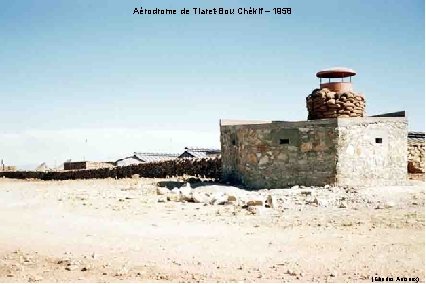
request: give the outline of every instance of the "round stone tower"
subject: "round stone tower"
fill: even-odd
[[[352,86],[352,76],[356,75],[355,71],[351,69],[342,67],[337,67],[319,71],[316,75],[320,80],[320,88],[312,91],[306,99],[306,104],[308,111],[308,120],[327,118],[348,117],[364,117],[365,100],[362,94],[354,92]],[[347,79],[344,78],[349,78],[349,82]]]

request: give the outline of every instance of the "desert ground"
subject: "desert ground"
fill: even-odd
[[[0,184],[0,282],[265,282],[371,282],[371,277],[415,277],[423,283],[425,278],[424,182],[411,180],[404,186],[352,188],[322,187],[295,187],[284,189],[250,191],[226,185],[205,182],[181,183],[174,179],[142,179],[144,178],[63,181],[13,180],[2,178]]]

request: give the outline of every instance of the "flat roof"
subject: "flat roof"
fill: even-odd
[[[334,67],[332,68],[321,70],[315,74],[319,78],[343,78],[353,76],[357,75],[355,74],[357,73],[353,70],[349,68],[341,67]]]

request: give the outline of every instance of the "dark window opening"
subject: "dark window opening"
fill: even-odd
[[[236,144],[235,138],[234,140],[233,138],[232,142],[231,142],[234,147]]]
[[[375,142],[378,143],[382,143],[382,138],[375,138]]]
[[[289,139],[280,139],[279,143],[280,141],[280,144],[289,144],[290,143]]]

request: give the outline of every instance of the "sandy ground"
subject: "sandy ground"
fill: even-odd
[[[415,277],[424,282],[425,277],[424,192],[424,181],[411,181],[409,186],[366,188],[299,188],[261,191],[254,194],[271,195],[277,200],[274,208],[265,208],[256,214],[233,204],[217,205],[164,201],[164,196],[156,195],[158,179],[142,179],[67,181],[24,181],[0,179],[0,282],[139,282],[143,281],[206,282],[226,281],[267,282],[371,282],[371,277]],[[246,195],[253,194],[230,186],[203,185],[194,190],[210,193],[220,191]]]

